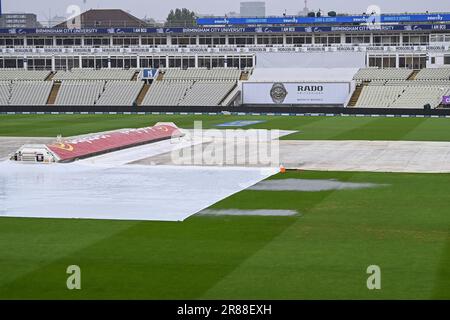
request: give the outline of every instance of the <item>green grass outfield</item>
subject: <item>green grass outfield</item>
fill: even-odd
[[[234,217],[193,216],[183,223],[0,218],[0,299],[57,299],[214,299],[218,298],[251,299],[450,299],[450,174],[410,174],[311,172],[289,172],[272,178],[337,179],[342,181],[378,183],[386,186],[369,189],[307,192],[244,191],[216,204],[214,208],[247,209],[295,209],[301,214],[291,217]],[[268,122],[259,126],[303,130],[297,138],[318,139],[366,139],[417,140],[420,134],[424,135],[421,140],[450,140],[450,119],[406,119],[290,117],[268,117]],[[193,118],[176,116],[0,116],[0,135],[51,136],[60,133],[70,135],[126,127],[137,127],[158,121],[175,121],[180,127],[188,127]],[[70,265],[80,265],[82,272],[82,291],[69,291],[66,287],[66,268]],[[366,267],[378,264],[381,268],[382,290],[369,291],[366,287]],[[201,117],[207,127],[236,119],[236,117]],[[260,119],[258,117],[241,117],[236,120]],[[77,206],[68,199],[67,205]]]
[[[262,120],[266,122],[244,128],[257,128],[295,130],[300,132],[287,137],[286,139],[305,139],[312,140],[316,139],[345,140],[388,140],[433,141],[450,141],[450,119],[442,118],[412,118],[340,117],[268,116],[237,116],[231,115],[227,116],[221,115],[216,116],[200,115],[0,115],[0,136],[41,136],[46,137],[59,135],[68,136],[124,128],[134,128],[152,125],[157,122],[162,121],[174,122],[181,128],[192,128],[196,119],[202,122],[204,128],[213,128],[219,124],[240,120]]]

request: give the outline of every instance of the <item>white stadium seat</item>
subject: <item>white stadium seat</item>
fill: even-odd
[[[118,69],[102,69],[98,70],[90,69],[73,69],[70,71],[58,71],[55,75],[53,79],[56,80],[131,80],[137,71],[132,69],[128,70]]]
[[[150,89],[144,99],[142,105],[154,105],[152,106],[161,105],[165,106],[174,105],[178,105],[183,98],[186,94],[187,90],[193,85],[193,81],[168,81],[156,81],[151,85]]]
[[[104,90],[105,85],[105,81],[98,81],[76,80],[71,81],[63,81],[57,96],[55,103],[57,105],[94,105],[97,101]]]
[[[8,105],[11,98],[11,81],[0,81],[0,105]]]
[[[49,81],[19,81],[12,84],[11,98],[10,103],[12,105],[44,105],[46,104],[51,91],[52,90],[53,82]]]
[[[413,72],[413,70],[406,69],[388,68],[384,69],[372,68],[361,68],[354,77],[354,80],[361,81],[384,80],[405,80],[409,78]]]
[[[184,106],[216,106],[220,104],[232,90],[236,86],[236,82],[232,81],[220,81],[214,82],[197,81],[193,85],[187,92],[185,96],[179,104],[179,105]]]
[[[22,69],[0,69],[0,81],[7,80],[44,80],[49,76],[51,72],[49,71],[34,71]]]
[[[446,68],[437,68],[423,69],[417,74],[416,79],[419,80],[450,80],[450,67]]]
[[[144,84],[142,81],[107,81],[105,87],[105,91],[101,95],[96,104],[99,105],[108,105],[131,106],[135,102]]]

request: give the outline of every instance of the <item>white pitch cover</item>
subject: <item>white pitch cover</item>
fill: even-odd
[[[210,167],[152,166],[130,165],[117,166],[83,165],[78,163],[41,165],[18,163],[6,161],[0,163],[0,217],[66,218],[136,220],[181,221],[221,200],[249,187],[277,173],[278,169],[264,168]]]

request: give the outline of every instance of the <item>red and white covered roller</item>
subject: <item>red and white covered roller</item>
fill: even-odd
[[[21,161],[29,161],[36,160],[33,162],[69,162],[119,150],[170,139],[180,137],[184,135],[175,124],[157,124],[156,126],[136,129],[126,129],[105,133],[96,134],[47,145],[33,145],[33,149],[28,146],[24,146],[15,153],[10,160]]]

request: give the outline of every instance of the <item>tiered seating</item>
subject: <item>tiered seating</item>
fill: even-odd
[[[375,85],[371,85],[363,88],[360,96],[356,104],[356,107],[360,107],[385,108],[389,107],[402,93],[406,87],[404,86],[389,86]]]
[[[185,70],[177,69],[173,69],[161,70],[164,75],[163,81],[155,81],[143,101],[143,105],[154,105],[209,106],[219,105],[221,101],[225,98],[235,86],[241,75],[241,71],[237,69],[227,68],[204,69],[198,68]]]
[[[417,74],[415,79],[420,80],[450,80],[450,68],[434,68],[432,69],[423,69]]]
[[[184,70],[178,69],[168,69],[164,71],[164,80],[223,80],[239,80],[241,74],[241,70],[230,68],[218,68],[210,69],[196,68]]]
[[[392,81],[388,81],[384,82],[384,85],[405,85],[405,84],[409,86],[446,86],[450,87],[450,80],[410,80],[406,81],[390,80]],[[371,84],[374,83],[373,81]]]
[[[51,72],[49,71],[31,71],[23,69],[0,69],[0,81],[7,80],[44,80],[49,76]]]
[[[405,90],[400,97],[393,102],[389,107],[396,108],[423,108],[424,105],[429,104],[434,108],[438,107],[442,100],[442,96],[446,95],[450,91],[448,87],[446,88],[441,87],[437,86],[408,86]]]
[[[215,106],[219,105],[222,101],[230,92],[234,87],[237,83],[234,81],[220,81],[214,82],[196,81],[189,91],[187,91],[186,95],[179,104],[183,106]]]
[[[53,79],[56,80],[131,80],[136,72],[136,70],[108,69],[102,69],[98,70],[90,69],[73,69],[70,71],[58,71]]]
[[[373,68],[362,68],[354,75],[354,80],[361,81],[385,80],[405,80],[409,78],[413,72],[413,70],[404,69],[390,68],[383,69]]]
[[[83,81],[78,80],[74,81],[63,81],[57,97],[55,103],[57,105],[93,105],[96,103],[104,89],[105,81]]]
[[[10,104],[13,105],[45,105],[47,101],[51,91],[53,84],[51,81],[21,81],[17,82],[13,82],[12,86]]]
[[[0,105],[8,105],[11,97],[11,82],[9,81],[0,81]]]
[[[156,81],[151,85],[150,89],[144,99],[141,105],[152,105],[173,106],[178,105],[185,95],[187,90],[193,85],[193,81]]]
[[[373,82],[364,87],[356,104],[357,107],[404,108],[423,108],[427,103],[433,108],[438,107],[442,101],[442,97],[446,95],[450,95],[450,81],[441,81],[443,80],[431,81],[413,80],[411,81],[388,81],[383,84],[378,82]]]
[[[108,81],[105,86],[105,91],[101,94],[100,98],[97,103],[99,105],[108,105],[131,106],[135,102],[144,84],[142,81]]]

